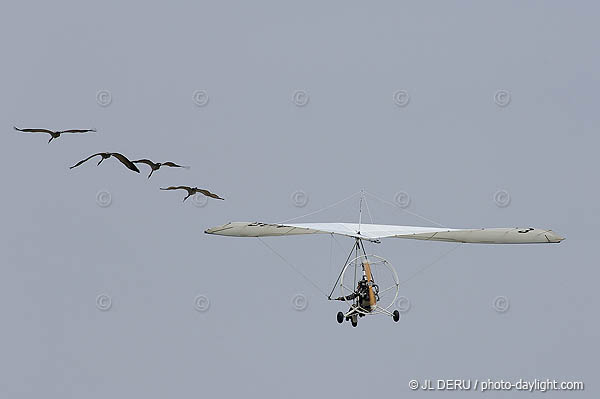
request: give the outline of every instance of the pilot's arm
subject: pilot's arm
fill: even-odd
[[[355,299],[358,295],[357,293],[353,293],[351,294],[346,296],[342,296],[337,298],[334,298],[334,300],[338,300],[340,301],[347,300],[347,301]]]

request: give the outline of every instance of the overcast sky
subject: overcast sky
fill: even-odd
[[[283,1],[173,2],[157,5],[146,2],[22,2],[3,3],[0,39],[3,56],[0,93],[2,204],[0,303],[2,354],[0,364],[0,391],[8,398],[227,397],[423,397],[429,393],[409,390],[410,379],[549,379],[585,381],[587,389],[577,397],[597,397],[597,360],[599,356],[597,230],[600,225],[597,180],[600,7],[594,2],[447,2]],[[277,222],[316,211],[363,189],[389,202],[411,198],[406,211],[370,197],[367,202],[375,224],[433,225],[414,213],[450,227],[549,227],[568,239],[559,245],[504,246],[464,245],[450,252],[455,244],[399,240],[367,245],[369,251],[389,259],[405,282],[399,292],[410,303],[398,324],[383,316],[362,318],[357,329],[336,323],[335,314],[346,306],[330,301],[258,240],[204,235],[204,229],[234,220]],[[353,242],[325,236],[268,238],[264,240],[324,291],[329,290]],[[70,165],[98,151],[116,151],[131,157],[191,165],[189,170],[161,169],[149,179],[146,165],[138,176],[112,159],[69,170]],[[357,197],[298,222],[358,221]],[[182,184],[207,188],[223,196],[226,201],[182,201],[185,192],[162,192],[159,187]],[[96,128],[98,133],[63,136],[47,145],[48,135],[15,132],[11,127]],[[488,392],[488,397],[506,397],[512,393]],[[559,391],[534,396],[559,397]]]

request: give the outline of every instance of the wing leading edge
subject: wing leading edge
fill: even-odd
[[[251,222],[232,222],[224,225],[207,229],[204,233],[228,236],[243,237],[257,237],[280,236],[307,234],[335,234],[374,241],[384,238],[401,238],[438,241],[469,243],[502,244],[558,243],[565,239],[551,230],[528,227],[524,228],[491,228],[469,229],[456,229],[440,227],[425,227],[365,224],[360,225],[349,223],[313,223],[291,224],[278,224]]]

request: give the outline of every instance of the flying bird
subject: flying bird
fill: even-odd
[[[163,188],[159,188],[162,190],[176,190],[181,189],[185,190],[189,193],[188,194],[183,200],[183,202],[188,198],[193,195],[199,193],[200,193],[208,197],[214,198],[215,199],[224,200],[224,198],[222,198],[216,194],[210,192],[210,191],[203,189],[199,189],[198,187],[180,186],[169,186],[171,187]]]
[[[146,159],[142,159],[138,160],[132,161],[135,165],[135,163],[143,163],[148,165],[151,169],[150,173],[147,178],[150,178],[154,171],[156,171],[161,168],[160,167],[164,166],[180,168],[190,168],[187,166],[182,166],[169,161],[170,162],[156,163],[152,162],[151,160]]]
[[[57,131],[53,131],[51,130],[38,128],[28,129],[21,129],[13,126],[14,129],[21,132],[38,133],[46,133],[51,135],[50,139],[49,139],[48,143],[50,143],[53,139],[58,138],[64,133],[77,133],[96,132],[96,129],[73,129]]]
[[[140,172],[136,165],[123,155],[119,153],[101,152],[102,153],[97,153],[90,156],[80,161],[74,165],[69,168],[72,169],[79,166],[90,159],[96,156],[101,156],[101,158],[97,165],[100,165],[104,160],[109,158],[113,156],[129,169],[135,172],[140,173]]]

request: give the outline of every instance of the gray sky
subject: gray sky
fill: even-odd
[[[0,309],[3,316],[0,391],[13,398],[258,396],[295,398],[363,395],[422,397],[430,393],[409,390],[410,379],[569,379],[587,382],[579,397],[598,397],[594,383],[598,354],[596,231],[599,226],[597,167],[600,79],[599,6],[591,2],[412,2],[185,2],[165,4],[55,1],[3,3],[0,36],[3,52],[0,98],[3,150]],[[400,287],[411,306],[397,325],[385,317],[362,318],[357,329],[335,323],[335,313],[345,307],[328,300],[256,240],[206,236],[203,229],[235,220],[281,221],[317,210],[364,188],[391,202],[400,190],[410,195],[409,211],[453,227],[533,226],[553,229],[568,239],[559,245],[519,246],[464,245]],[[271,238],[266,241],[324,289],[329,289],[352,243],[342,238],[330,264],[330,237]],[[390,260],[403,280],[451,249],[454,244],[389,240],[367,249]],[[117,151],[129,156],[191,165],[191,170],[160,170],[148,181],[146,166],[138,176],[111,159],[97,167],[91,162],[71,171],[67,166],[97,151]],[[183,184],[203,186],[227,198],[198,208],[180,192],[160,192],[158,187]],[[427,225],[423,220],[372,199],[368,200],[375,223]],[[48,136],[15,133],[11,126],[63,129],[95,126],[97,134],[63,137],[46,145]],[[357,221],[358,200],[300,220],[304,222]],[[493,199],[499,189],[510,193],[509,206],[499,207]],[[193,305],[200,294],[210,300],[209,310],[200,313]],[[510,302],[507,312],[497,312],[492,305],[499,295]],[[307,299],[307,309],[296,311],[291,300],[298,294]],[[304,207],[295,207],[292,197],[299,190],[309,198]],[[410,102],[397,106],[393,93],[405,90]],[[294,104],[296,90],[309,95],[304,107]],[[488,392],[486,397],[506,397],[512,393]],[[560,392],[533,395],[558,398]]]

